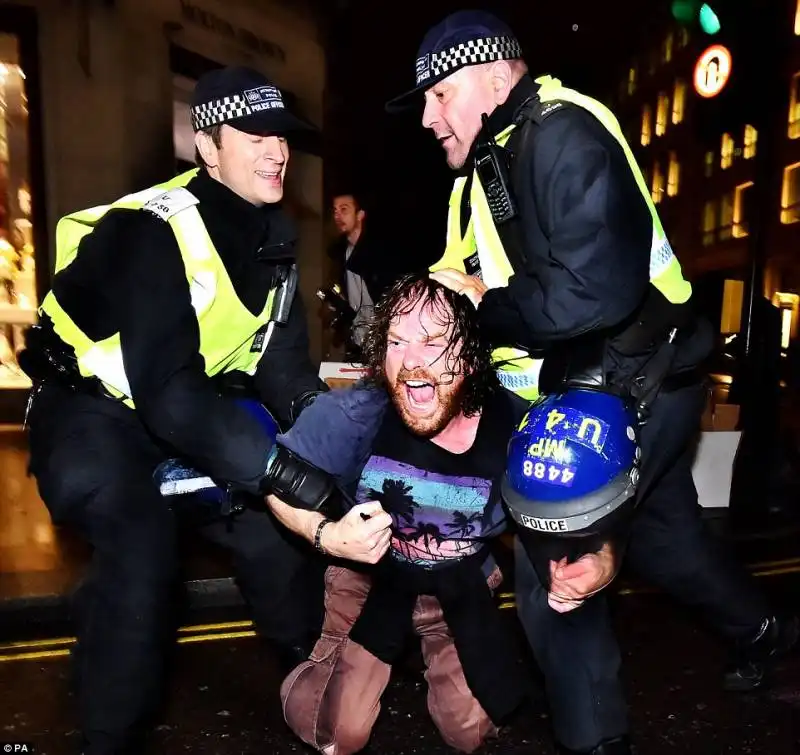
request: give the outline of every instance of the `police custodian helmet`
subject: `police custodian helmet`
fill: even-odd
[[[502,494],[511,516],[519,526],[519,537],[544,584],[549,585],[549,562],[566,557],[570,562],[587,553],[596,552],[607,545],[618,551],[622,550],[636,500],[641,450],[638,444],[639,421],[633,403],[617,395],[601,390],[579,388],[543,397],[531,405],[509,443],[506,470],[502,483]]]

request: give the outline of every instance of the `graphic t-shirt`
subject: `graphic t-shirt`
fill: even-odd
[[[477,552],[486,540],[501,533],[506,525],[500,490],[500,480],[505,468],[507,443],[525,408],[510,394],[501,390],[488,400],[480,418],[475,440],[471,448],[460,454],[450,452],[408,430],[392,406],[387,410],[374,442],[371,455],[362,472],[356,494],[356,502],[378,501],[394,520],[394,530],[390,552],[393,558],[427,568],[435,568]]]

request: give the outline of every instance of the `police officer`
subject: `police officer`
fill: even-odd
[[[635,396],[648,409],[641,433],[642,458],[637,511],[628,544],[629,563],[642,575],[703,612],[738,651],[724,681],[729,689],[753,689],[762,683],[767,658],[797,641],[797,621],[778,620],[741,568],[727,560],[702,528],[691,471],[690,443],[704,405],[705,391],[699,365],[711,348],[711,329],[690,313],[691,290],[672,251],[640,171],[612,113],[599,102],[566,87],[550,76],[531,79],[512,30],[485,12],[456,12],[427,32],[416,59],[416,88],[386,105],[391,112],[424,101],[423,126],[430,129],[443,148],[448,165],[457,173],[450,203],[446,252],[431,276],[471,298],[493,342],[500,378],[506,387],[529,399],[572,381],[603,384]],[[560,594],[549,594],[521,547],[517,552],[517,603],[526,632],[545,675],[556,737],[564,752],[629,754],[626,713],[619,677],[620,653],[610,627],[604,595],[584,599],[613,578],[614,564],[596,564],[597,581],[587,581],[578,564],[560,565],[552,572]],[[537,351],[545,356],[543,365],[530,357]]]
[[[78,643],[75,656],[81,724],[86,755],[141,752],[140,736],[159,699],[177,578],[176,521],[153,479],[154,469],[170,455],[180,456],[236,489],[262,497],[286,466],[264,426],[221,386],[224,381],[254,392],[286,427],[324,387],[309,357],[304,308],[296,292],[295,233],[280,207],[292,139],[313,129],[286,109],[280,90],[253,69],[233,67],[212,71],[198,81],[190,108],[200,167],[159,186],[62,219],[57,230],[56,276],[21,360],[36,383],[29,413],[31,468],[54,522],[75,526],[94,547],[91,566],[77,598]],[[307,554],[279,528],[265,509],[247,510],[229,526],[220,521],[204,526],[204,534],[232,551],[239,583],[260,632],[274,641],[289,667],[305,657],[306,642],[319,630],[306,587]],[[303,499],[302,469],[288,487]]]

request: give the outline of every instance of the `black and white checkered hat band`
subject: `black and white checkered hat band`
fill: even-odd
[[[462,43],[442,51],[431,53],[417,60],[416,77],[418,85],[423,84],[426,80],[439,77],[443,74],[453,71],[465,66],[500,60],[518,59],[522,57],[521,46],[515,38],[506,36],[495,36],[477,39]]]
[[[192,125],[195,131],[201,130],[239,118],[251,115],[266,109],[283,109],[284,105],[280,99],[272,99],[267,108],[263,105],[253,108],[248,102],[246,96],[236,94],[196,106],[191,108]]]

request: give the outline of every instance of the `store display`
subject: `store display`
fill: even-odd
[[[35,250],[33,240],[33,208],[29,186],[28,119],[24,74],[15,61],[18,53],[16,37],[0,33],[0,140],[0,389],[25,389],[31,387],[31,382],[18,366],[17,355],[24,346],[25,329],[36,322],[38,302],[35,279]]]

